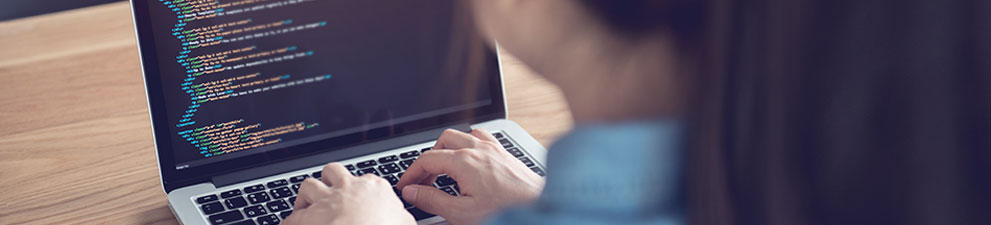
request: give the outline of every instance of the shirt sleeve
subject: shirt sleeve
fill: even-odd
[[[488,224],[492,225],[513,224],[663,224],[677,225],[683,224],[683,208],[681,190],[680,128],[677,123],[666,121],[641,122],[619,124],[583,125],[563,137],[549,150],[547,170],[547,183],[538,200],[533,205],[507,210],[496,216]]]

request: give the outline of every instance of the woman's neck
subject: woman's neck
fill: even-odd
[[[561,57],[556,59],[556,63],[548,63],[540,70],[547,78],[560,87],[566,97],[574,119],[577,123],[607,121],[613,121],[666,116],[678,116],[684,103],[680,101],[685,96],[680,96],[684,87],[677,78],[676,52],[670,41],[662,36],[658,35],[651,38],[643,38],[636,40],[623,40],[610,36],[605,36],[589,40],[583,44],[568,48],[562,48]]]

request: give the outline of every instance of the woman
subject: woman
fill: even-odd
[[[988,1],[778,0],[739,1],[647,0],[547,0],[477,0],[472,3],[484,35],[499,40],[501,46],[563,90],[578,126],[551,147],[547,183],[505,152],[486,131],[475,130],[468,134],[449,130],[440,137],[434,151],[424,153],[400,180],[404,200],[456,224],[890,224],[988,224],[991,183],[991,113],[991,5]],[[338,163],[327,164],[322,182],[310,179],[303,183],[296,209],[285,224],[415,224],[384,180],[373,176],[353,177]],[[457,180],[465,196],[454,197],[425,185],[437,174],[447,174]]]

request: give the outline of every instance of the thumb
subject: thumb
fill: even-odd
[[[452,196],[432,186],[418,185],[408,185],[402,189],[402,197],[409,203],[424,211],[442,216],[449,215],[454,212],[456,208],[455,204],[459,201],[458,197]]]

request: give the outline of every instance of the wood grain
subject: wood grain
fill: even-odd
[[[126,2],[121,2],[0,23],[0,224],[177,224],[168,207],[166,197],[160,185],[130,12]],[[528,130],[545,146],[571,127],[569,112],[559,91],[510,56],[504,56],[505,81],[510,118]]]

